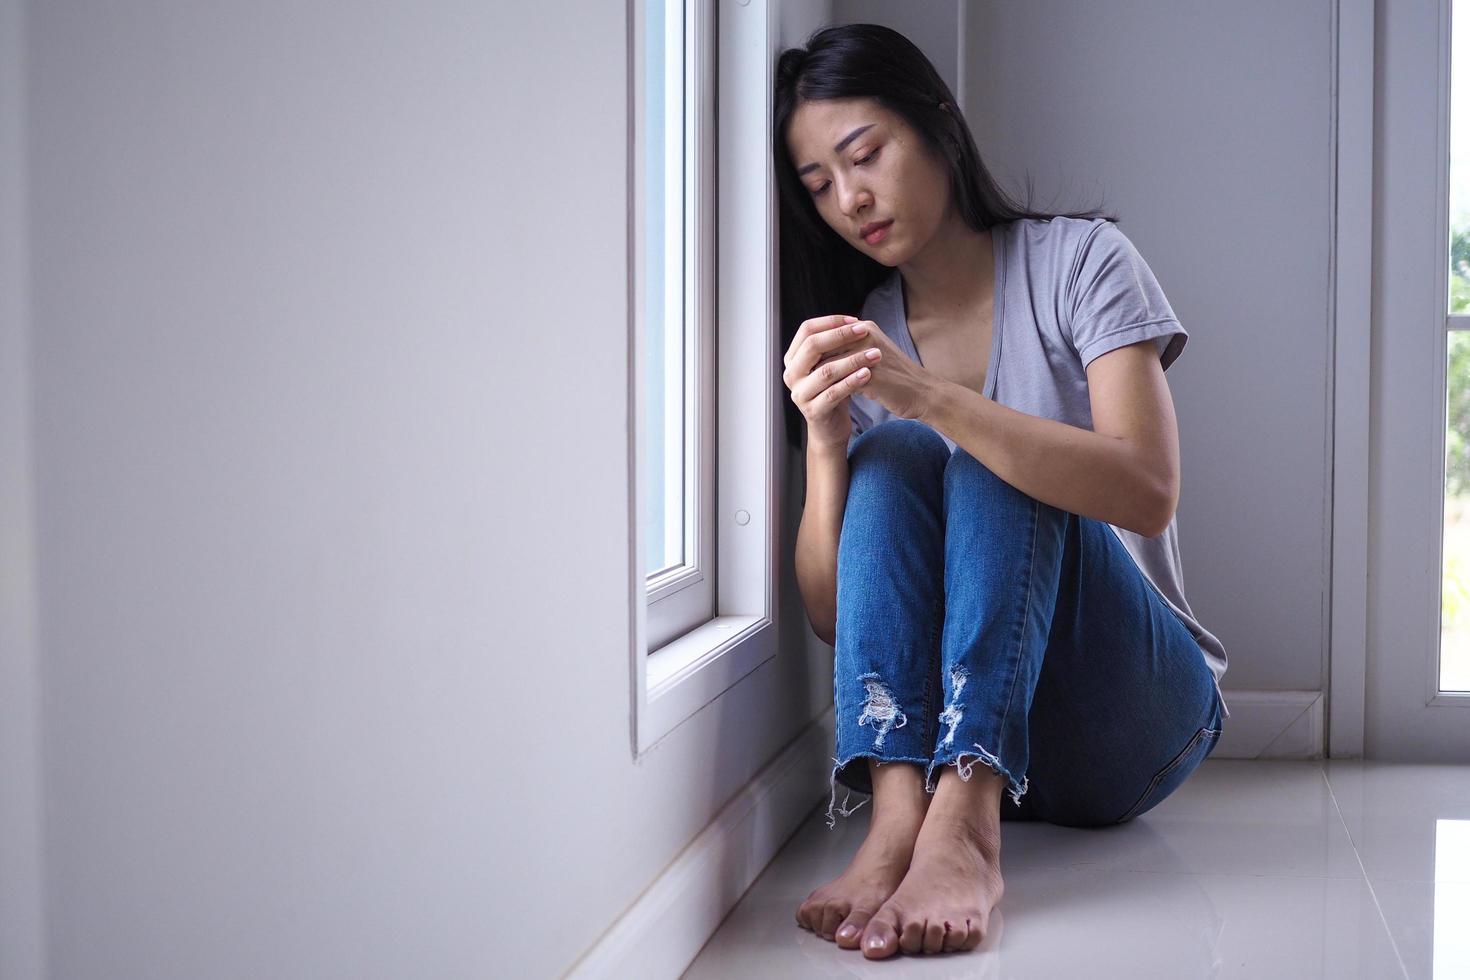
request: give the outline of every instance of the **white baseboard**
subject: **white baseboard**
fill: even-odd
[[[564,977],[570,980],[637,977],[641,980],[678,980],[744,893],[813,811],[819,795],[826,800],[834,732],[830,707],[733,798]]]
[[[677,980],[760,873],[812,812],[815,801],[826,801],[834,734],[832,708],[827,709],[734,798],[563,977],[567,980],[638,977],[648,980]],[[1324,699],[1321,691],[1229,691],[1222,691],[1232,713],[1211,759],[1322,759],[1324,743]]]
[[[1256,691],[1221,689],[1231,715],[1224,723],[1221,739],[1210,758],[1259,759],[1320,759],[1324,757],[1325,737],[1325,699],[1321,691]]]

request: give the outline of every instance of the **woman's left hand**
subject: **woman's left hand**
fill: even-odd
[[[829,352],[823,361],[874,348],[879,351],[879,358],[866,361],[871,371],[871,377],[858,393],[879,403],[898,417],[909,419],[920,417],[926,410],[939,379],[900,350],[874,321],[866,320],[867,332],[851,344]]]

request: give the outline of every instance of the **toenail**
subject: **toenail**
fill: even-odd
[[[857,931],[855,927],[851,925],[847,925],[840,929],[837,934],[840,938],[849,939],[856,934]]]
[[[874,936],[869,939],[867,944],[869,949],[880,949],[883,945],[883,939],[879,936]]]

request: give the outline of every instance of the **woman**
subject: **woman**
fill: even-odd
[[[807,490],[795,561],[803,600],[817,634],[834,645],[836,739],[829,827],[838,784],[873,797],[870,832],[843,876],[815,890],[796,912],[797,923],[870,958],[975,948],[1004,889],[999,863],[1001,819],[1039,819],[1079,828],[1120,824],[1152,808],[1179,787],[1216,746],[1227,711],[1218,684],[1227,659],[1219,640],[1197,623],[1184,597],[1174,516],[1180,489],[1177,427],[1165,374],[1188,338],[1148,266],[1110,217],[1096,213],[1053,215],[1025,210],[1008,200],[989,174],[947,87],[916,46],[887,27],[861,24],[824,29],[778,59],[774,128],[782,211],[783,314],[796,329],[785,355],[784,380],[805,426]]]

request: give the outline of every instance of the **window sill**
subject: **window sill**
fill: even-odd
[[[647,692],[647,703],[638,706],[637,749],[639,754],[721,695],[777,653],[775,625],[769,618],[751,615],[719,616],[647,656],[645,683],[639,687]]]

